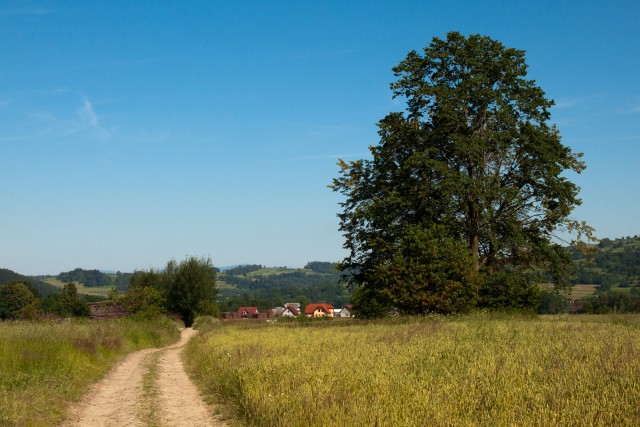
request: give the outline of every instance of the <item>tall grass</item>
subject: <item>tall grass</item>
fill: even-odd
[[[127,353],[143,348],[162,346],[174,341],[179,337],[178,325],[167,319],[143,320],[119,319],[121,320],[97,321],[81,320],[57,322],[0,322],[0,425],[17,426],[55,425],[61,421],[68,403],[80,397],[90,384],[96,381]]]
[[[207,394],[230,404],[249,425],[264,426],[342,425],[359,426],[490,425],[637,425],[640,419],[640,315],[538,317],[475,315],[453,319],[438,318],[366,323],[324,322],[313,325],[292,323],[285,325],[219,326],[193,340],[187,348],[187,360],[192,373]]]

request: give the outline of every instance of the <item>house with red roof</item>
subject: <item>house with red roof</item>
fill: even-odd
[[[569,313],[579,313],[584,311],[584,299],[580,298],[575,298],[577,299],[569,299],[568,302]]]
[[[259,316],[259,311],[257,307],[240,307],[237,312],[238,316],[238,318],[245,319],[250,319],[258,318]]]
[[[291,305],[287,305],[281,315],[281,316],[288,317],[296,317],[300,315],[300,311],[295,306]]]
[[[313,304],[308,304],[305,308],[304,314],[308,317],[334,317],[334,308],[332,305],[324,303],[315,303]]]

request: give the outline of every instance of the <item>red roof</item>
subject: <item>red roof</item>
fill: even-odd
[[[284,308],[287,309],[292,312],[295,316],[298,316],[300,313],[301,312],[294,307],[294,306],[289,305]]]
[[[313,304],[308,304],[305,308],[304,314],[312,314],[319,308],[323,309],[324,311],[328,313],[335,308],[332,305],[324,303],[317,303]]]
[[[237,312],[239,316],[242,316],[244,311],[246,311],[246,315],[255,315],[259,314],[258,308],[256,307],[240,307]]]

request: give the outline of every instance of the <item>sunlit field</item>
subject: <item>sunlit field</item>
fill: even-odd
[[[640,315],[531,317],[526,316],[477,314],[458,318],[408,319],[380,322],[327,322],[272,324],[238,323],[215,326],[188,344],[186,356],[192,375],[210,399],[224,402],[249,425],[264,426],[342,425],[357,426],[496,425],[637,425],[640,418]]]
[[[95,286],[91,287],[83,285],[84,284],[74,282],[76,286],[78,293],[90,295],[95,296],[99,296],[108,297],[113,291],[114,286]],[[49,278],[43,281],[59,288],[63,288],[66,283],[54,278]]]
[[[96,381],[127,353],[143,348],[163,346],[176,340],[180,334],[176,323],[167,319],[136,321],[124,320],[94,321],[85,320],[50,322],[0,322],[0,426],[47,426],[59,423],[69,402],[80,397],[90,384]]]

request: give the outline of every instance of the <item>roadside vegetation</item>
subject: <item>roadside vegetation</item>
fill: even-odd
[[[143,348],[164,346],[177,340],[179,336],[178,326],[174,321],[161,317],[157,318],[108,320],[103,321],[73,320],[51,322],[0,321],[0,426],[30,426],[57,425],[63,418],[65,409],[70,402],[79,398],[89,386],[100,378],[116,363],[129,353]]]
[[[253,426],[324,425],[337,420],[343,425],[359,426],[386,425],[420,426],[427,425],[635,425],[640,417],[640,381],[640,315],[552,316],[475,314],[467,316],[387,319],[375,321],[291,322],[285,324],[208,322],[208,331],[193,339],[184,353],[192,376],[209,398],[226,403],[240,419]]]

